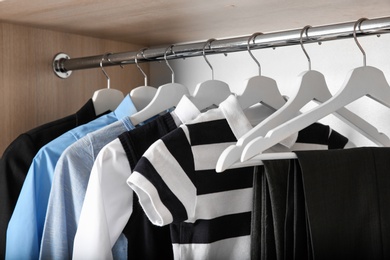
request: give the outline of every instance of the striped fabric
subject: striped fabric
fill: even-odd
[[[215,168],[218,157],[224,149],[238,141],[228,122],[220,112],[216,121],[214,116],[204,116],[204,121],[182,126],[162,138],[151,146],[138,163],[128,181],[129,184],[137,194],[144,211],[153,224],[161,226],[170,224],[174,255],[175,259],[250,259],[250,241],[251,217],[253,190],[253,167],[229,170],[223,173],[216,173]]]

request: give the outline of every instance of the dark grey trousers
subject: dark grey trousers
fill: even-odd
[[[296,152],[299,160],[267,161],[264,167],[258,167],[256,176],[254,210],[253,215],[252,236],[253,259],[390,259],[390,148],[356,148],[341,150],[309,151]]]

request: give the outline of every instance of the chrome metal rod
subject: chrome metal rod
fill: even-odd
[[[307,31],[308,38],[303,39],[303,43],[310,43],[349,38],[353,37],[353,29],[356,21],[343,23],[312,27]],[[256,49],[281,47],[300,44],[300,36],[301,28],[292,30],[267,33],[257,36],[253,44],[251,44],[251,50]],[[135,56],[138,53],[137,62],[158,61],[164,59],[166,46],[162,47],[152,47],[144,51],[142,56],[136,51],[110,54],[108,60],[103,60],[103,67],[127,64],[133,64],[135,60]],[[102,55],[77,58],[64,58],[54,59],[53,64],[53,68],[55,72],[65,73],[69,71],[92,68],[98,68],[102,59]],[[208,55],[213,54],[237,52],[247,50],[247,43],[249,36],[240,37],[216,40],[204,51]],[[360,28],[357,28],[357,36],[379,35],[390,32],[390,17],[379,18],[366,20],[361,23]],[[167,59],[174,59],[201,56],[203,50],[204,42],[195,42],[197,43],[175,44],[172,48],[172,53],[167,53]]]

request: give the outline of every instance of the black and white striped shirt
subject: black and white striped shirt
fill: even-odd
[[[237,142],[236,131],[246,131],[251,127],[245,116],[237,114],[240,110],[233,95],[225,104],[221,104],[219,109],[214,109],[200,115],[195,122],[180,127],[153,144],[147,151],[138,163],[128,181],[130,185],[137,194],[144,211],[153,223],[160,226],[171,224],[171,234],[175,259],[248,259],[250,250],[250,230],[252,201],[253,167],[230,170],[223,173],[216,173],[215,168],[218,157],[224,149]]]

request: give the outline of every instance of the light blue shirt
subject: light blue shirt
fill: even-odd
[[[128,117],[121,119],[121,120],[96,131],[90,133],[67,148],[62,154],[57,163],[54,173],[53,182],[48,205],[41,245],[40,259],[71,259],[73,250],[73,244],[84,199],[88,184],[90,174],[95,160],[99,152],[104,146],[112,141],[124,132],[135,128]],[[113,252],[116,257],[123,259],[127,259],[127,240],[123,234],[115,246]]]
[[[133,114],[137,111],[128,94],[115,111],[102,116],[97,119],[69,131],[42,147],[34,158],[28,172],[12,216],[8,225],[6,244],[6,259],[38,259],[43,229],[51,186],[54,170],[57,162],[63,151],[69,146],[89,133],[108,125],[125,117]]]

